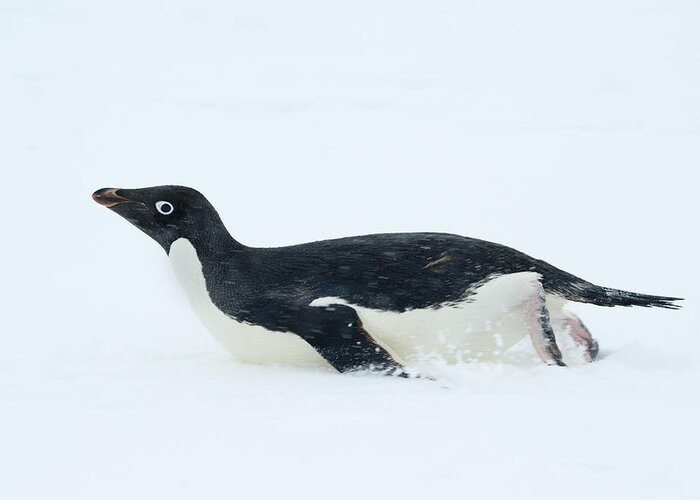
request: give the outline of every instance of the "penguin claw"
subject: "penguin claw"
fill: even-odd
[[[590,342],[587,346],[584,356],[588,363],[592,362],[596,360],[599,354],[599,345],[596,339],[591,338]]]

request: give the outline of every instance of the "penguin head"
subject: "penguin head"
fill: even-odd
[[[189,187],[169,185],[135,189],[105,188],[95,191],[92,196],[96,202],[119,214],[159,243],[168,253],[172,243],[180,238],[196,240],[223,226],[217,212],[205,197],[197,191]]]

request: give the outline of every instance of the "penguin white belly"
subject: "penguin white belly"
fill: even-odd
[[[295,334],[272,331],[260,326],[237,321],[224,313],[213,304],[207,291],[201,263],[194,247],[187,238],[180,238],[171,245],[169,256],[177,277],[197,315],[218,342],[236,358],[245,362],[263,364],[280,364],[302,366],[330,367],[326,360],[307,343]]]
[[[438,308],[415,309],[399,313],[366,308],[348,303],[343,299],[332,297],[325,297],[314,300],[311,305],[320,306],[334,304],[345,304],[355,308],[365,328],[378,342],[398,359],[406,363],[436,360],[453,363],[477,360],[492,360],[499,357],[528,335],[527,326],[528,321],[526,304],[533,294],[539,293],[539,274],[531,272],[522,272],[497,277],[480,286],[467,300]],[[560,316],[564,302],[552,296],[546,296],[551,316],[555,318]]]

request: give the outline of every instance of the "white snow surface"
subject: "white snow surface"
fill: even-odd
[[[540,1],[328,2],[300,0],[84,2],[8,0],[0,2],[0,205],[2,209],[0,360],[0,498],[412,498],[699,497],[700,335],[698,328],[698,167],[700,163],[700,3],[692,1]],[[413,380],[235,363],[195,319],[160,247],[118,216],[92,202],[89,194],[101,187],[138,187],[168,183],[196,186],[212,200],[234,236],[248,245],[273,246],[348,235],[393,231],[446,231],[505,243],[601,285],[688,298],[680,311],[575,306],[602,346],[600,361],[580,367],[478,363],[444,368],[440,381]]]

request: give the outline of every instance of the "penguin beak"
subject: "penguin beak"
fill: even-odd
[[[92,194],[92,199],[99,204],[104,206],[110,208],[122,203],[136,203],[135,201],[124,197],[118,194],[119,188],[104,188],[96,191]]]

